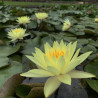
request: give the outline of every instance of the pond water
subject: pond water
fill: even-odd
[[[57,96],[55,95],[53,95],[49,98],[84,98],[89,98],[89,97],[86,90],[84,88],[81,84],[80,80],[74,79],[72,79],[72,85],[70,86],[62,83],[59,89],[58,88],[58,94],[57,93],[57,92],[54,94],[57,94],[57,95],[58,96],[56,97]],[[29,78],[28,78],[23,82],[26,83],[43,83],[48,79],[46,78],[36,78],[38,79],[34,78],[33,78],[29,80]]]

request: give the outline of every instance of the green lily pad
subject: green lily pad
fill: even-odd
[[[9,58],[5,57],[0,57],[0,68],[7,66],[9,61]]]
[[[3,57],[8,56],[14,53],[19,50],[20,46],[19,44],[13,47],[11,46],[0,46],[0,57]]]
[[[31,40],[31,39],[25,41],[26,43],[24,47],[24,50],[21,52],[24,54],[32,55],[30,54],[35,51],[35,47],[38,47],[40,42],[40,37],[39,36],[35,38]]]
[[[87,79],[87,83],[88,83],[90,87],[98,93],[98,80]]]
[[[89,45],[88,43],[88,45],[82,48],[81,51],[81,52],[85,53],[83,52],[93,51],[94,54],[97,50],[93,45]]]
[[[13,98],[14,97],[13,95],[15,94],[15,91],[18,85],[22,83],[23,80],[24,80],[24,77],[20,76],[20,74],[16,74],[14,75],[5,82],[4,86],[2,87],[2,89],[0,90],[0,98]],[[18,81],[17,81],[18,80]],[[12,97],[13,96],[13,97]]]
[[[27,84],[23,84],[19,85],[16,89],[16,95],[20,97],[21,98],[40,98],[38,96],[42,97],[41,96],[43,97],[44,96],[43,92],[43,88],[44,84],[40,83],[29,83]]]
[[[29,93],[31,89],[31,87],[27,85],[22,84],[20,85],[16,88],[16,95],[20,97],[21,98],[26,98],[26,97]]]
[[[27,27],[29,28],[27,29],[33,29],[37,28],[37,23],[35,21],[31,21],[33,22],[29,23]]]
[[[98,40],[96,41],[95,41],[91,39],[89,40],[89,44],[94,46],[97,47],[98,47]]]
[[[90,87],[98,93],[98,79],[97,81],[98,77],[98,60],[91,62],[85,66],[84,70],[87,72],[91,73],[95,75],[96,75],[96,80],[92,79],[86,79],[86,80]]]
[[[40,98],[38,97],[43,98],[44,96],[44,90],[43,92],[44,88],[42,87],[34,87],[36,88],[32,88],[30,92],[26,98]]]
[[[77,42],[78,42],[82,45],[88,44],[89,41],[86,39],[78,39]]]
[[[95,75],[96,75],[97,80],[98,78],[98,60],[97,60],[93,62],[92,62],[85,66],[85,71],[86,71]]]
[[[17,73],[19,73],[23,72],[23,65],[21,63],[14,61],[12,61],[10,65],[7,67],[0,69],[0,89],[6,81],[8,79],[12,76]]]
[[[94,30],[86,29],[83,31],[87,34],[91,34],[92,35],[96,33]]]
[[[18,55],[14,54],[15,55],[11,55],[10,58],[12,61],[16,61],[21,63],[22,61],[22,57]]]

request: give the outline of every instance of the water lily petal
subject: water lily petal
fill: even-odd
[[[81,63],[93,52],[91,51],[89,52],[87,52],[79,56],[78,59],[81,59],[80,63]]]
[[[73,43],[72,46],[71,55],[69,59],[71,59],[76,49],[77,41]]]
[[[63,68],[64,68],[65,62],[64,56],[60,56],[57,62],[57,66],[60,71],[61,73]]]
[[[72,48],[72,43],[71,42],[67,45],[66,56],[65,54],[66,62],[67,64],[70,60]]]
[[[67,46],[68,49],[66,55],[67,61],[65,62],[69,62],[71,59],[76,49],[77,41],[72,44],[70,42]]]
[[[52,66],[57,69],[57,66],[56,61],[57,61],[55,57],[56,56],[52,56],[52,58],[50,59],[46,56],[44,56],[45,61],[47,65],[48,66]]]
[[[62,83],[59,81],[58,80],[56,77],[52,77],[48,79],[45,84],[44,89],[44,93],[46,98],[47,98],[51,95],[53,94],[51,93],[54,93],[60,85]]]
[[[60,48],[64,47],[65,45],[62,39],[60,43]]]
[[[58,49],[59,45],[60,44],[56,41],[54,41],[53,45],[53,49]]]
[[[67,74],[63,75],[59,75],[57,78],[62,82],[66,84],[71,85],[71,76]]]
[[[21,74],[21,76],[30,77],[34,77],[39,78],[40,77],[44,77],[55,76],[53,74],[45,70],[39,69],[33,69],[29,71]]]
[[[45,66],[36,59],[35,57],[26,55],[27,59],[28,58],[38,66],[44,69],[46,69],[46,66]]]
[[[72,62],[70,62],[70,63],[65,70],[65,73],[67,73],[72,70],[81,63],[93,52],[88,52],[81,55],[82,56],[77,57],[77,59]]]
[[[36,51],[35,50],[36,54],[33,53],[33,54],[36,59],[37,60],[44,66],[46,67],[46,63],[44,58],[44,54],[40,49],[36,48],[35,47]]]
[[[62,42],[64,41],[62,39],[60,43],[60,48],[64,51],[66,52],[66,43]]]
[[[45,53],[49,53],[49,51],[51,47],[47,42],[44,46],[45,52]]]
[[[79,48],[74,55],[71,61],[72,62],[76,59],[79,54],[80,50],[80,48]]]
[[[47,70],[55,75],[58,75],[59,73],[59,72],[55,67],[51,66],[47,66]]]
[[[96,76],[90,73],[85,72],[81,71],[74,70],[70,72],[69,71],[69,75],[73,78],[87,78],[96,77]]]
[[[63,74],[66,73],[67,73],[72,70],[79,64],[80,60],[77,59],[71,63],[63,70]]]

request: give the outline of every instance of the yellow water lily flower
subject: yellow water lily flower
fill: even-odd
[[[20,24],[25,24],[30,23],[30,18],[26,16],[21,17],[17,18],[17,20],[16,21]]]
[[[67,31],[71,26],[71,24],[69,20],[67,20],[69,19],[65,20],[63,24],[62,31]]]
[[[44,46],[45,50],[45,53],[40,50],[41,49],[36,48],[35,53],[31,53],[34,55],[32,56],[25,56],[28,58],[32,61],[37,65],[38,69],[33,69],[27,72],[21,74],[21,76],[30,77],[50,77],[46,82],[44,88],[44,93],[46,98],[47,98],[60,86],[61,82],[66,84],[71,85],[71,78],[88,78],[95,77],[95,75],[93,75],[93,74],[81,71],[75,70],[75,67],[82,63],[92,52],[87,52],[79,56],[78,57],[79,53],[80,49],[79,48],[76,52],[76,48],[77,42],[71,43],[70,42],[67,46],[62,40],[60,43],[60,45],[56,40],[53,44],[53,47],[51,47],[47,42]]]
[[[18,39],[24,39],[22,38],[28,35],[29,34],[25,34],[26,29],[21,28],[17,28],[15,29],[11,29],[8,33],[8,38],[13,39],[10,41],[14,41]]]
[[[46,13],[39,12],[41,13],[35,13],[36,17],[41,20],[42,20],[48,17],[48,14]]]
[[[95,18],[95,22],[97,22],[98,24],[98,18]]]

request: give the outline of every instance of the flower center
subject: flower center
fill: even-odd
[[[55,50],[57,49],[51,49],[48,51],[50,52],[45,55],[47,56],[50,60],[53,55],[54,57],[55,55],[56,59],[63,55],[64,57],[65,55],[65,51],[64,51],[60,49]]]
[[[19,29],[15,30],[15,32],[22,32],[20,31],[22,30]]]

